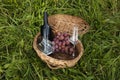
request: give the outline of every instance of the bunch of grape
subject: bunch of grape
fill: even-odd
[[[63,32],[62,34],[62,32],[58,32],[54,38],[53,40],[54,46],[54,52],[59,52],[63,53],[72,54],[74,52],[74,48],[72,44],[71,44],[69,40],[70,36],[67,32]]]

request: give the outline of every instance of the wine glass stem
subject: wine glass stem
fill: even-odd
[[[73,55],[72,55],[74,59],[75,55],[75,44],[73,45],[74,47]]]

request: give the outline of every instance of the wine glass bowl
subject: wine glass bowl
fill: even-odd
[[[43,51],[46,55],[49,55],[53,53],[53,51],[54,51],[52,42],[43,38],[41,42],[40,41],[39,46],[41,46],[41,49],[39,50]]]

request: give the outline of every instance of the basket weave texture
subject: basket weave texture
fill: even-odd
[[[88,33],[89,27],[88,23],[79,17],[69,15],[61,14],[54,14],[56,15],[52,15],[48,17],[48,22],[51,27],[55,33],[60,32],[70,32],[68,33],[72,34],[73,28],[75,26],[79,27],[78,28],[78,31],[80,35],[82,35],[86,33],[87,31]],[[38,55],[43,61],[47,63],[48,67],[52,69],[57,69],[62,68],[73,67],[79,60],[83,54],[84,50],[83,46],[80,40],[78,42],[76,46],[76,49],[78,53],[78,56],[70,60],[62,60],[54,58],[50,56],[48,56],[42,52],[40,50],[38,46],[39,46],[38,43],[38,39],[40,35],[40,33],[39,33],[35,36],[33,44],[33,47]]]

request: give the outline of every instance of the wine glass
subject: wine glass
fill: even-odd
[[[54,50],[53,51],[53,46],[52,42],[48,40],[43,38],[40,44],[39,42],[40,47],[41,45],[41,51],[45,53],[47,55],[48,55],[52,54]]]
[[[73,27],[73,32],[71,38],[70,36],[70,41],[73,45],[74,47],[74,51],[72,55],[74,58],[75,56],[75,45],[77,44],[78,36],[78,27],[76,26]]]

